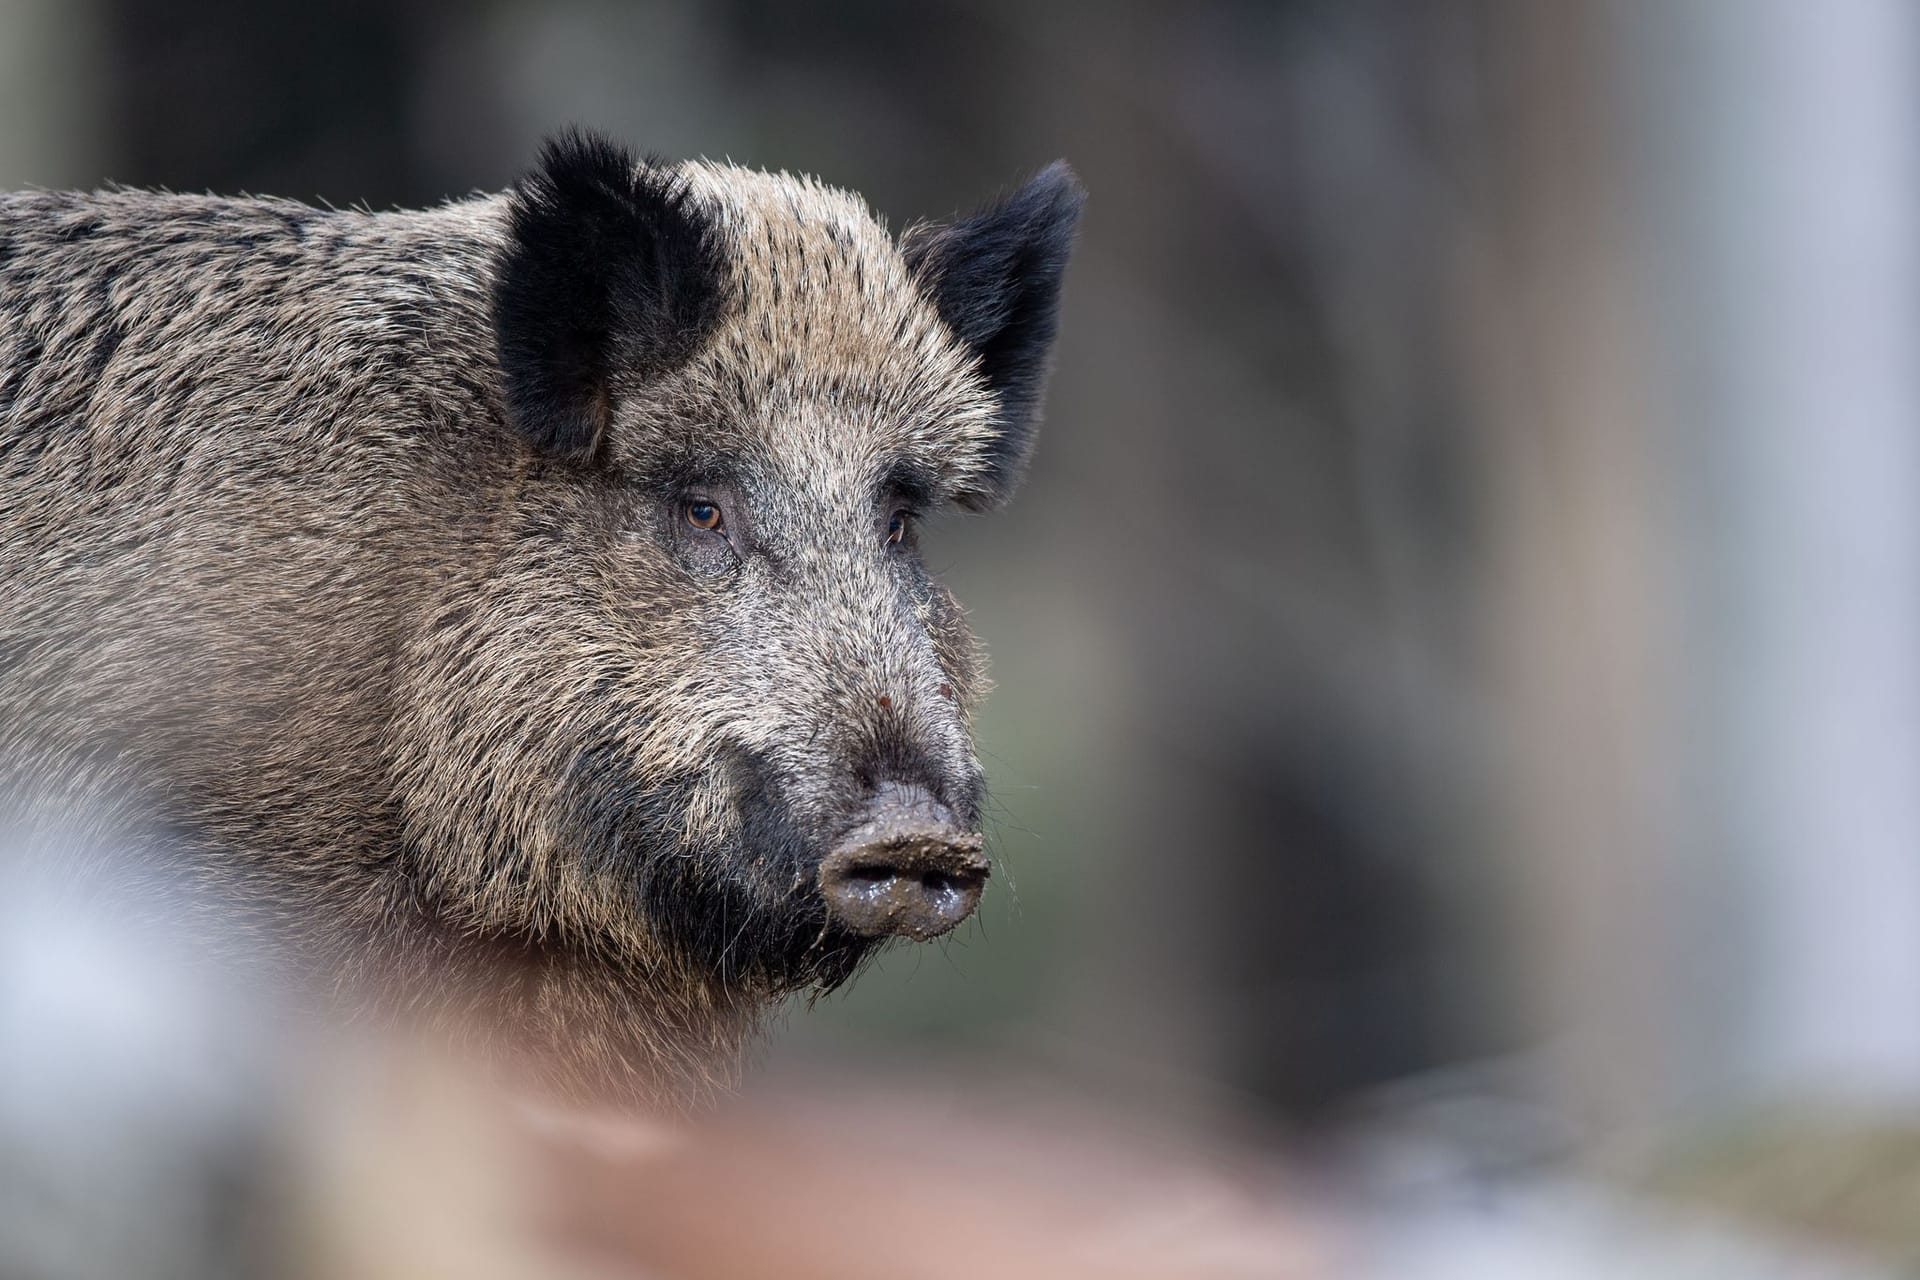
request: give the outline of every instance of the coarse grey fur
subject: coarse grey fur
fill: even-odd
[[[845,980],[873,944],[838,932],[817,904],[811,868],[873,787],[893,778],[924,787],[972,828],[982,793],[968,722],[981,687],[980,656],[955,601],[927,575],[894,513],[1000,501],[1028,448],[988,345],[952,318],[1017,314],[991,297],[1029,269],[1008,255],[986,299],[943,296],[968,260],[967,223],[937,253],[904,254],[856,198],[811,181],[717,165],[643,166],[588,138],[549,148],[545,178],[583,165],[617,194],[686,213],[720,263],[711,317],[667,363],[622,353],[594,391],[596,434],[571,452],[533,436],[509,405],[500,353],[530,319],[502,311],[499,282],[538,184],[423,211],[320,210],[281,200],[118,191],[0,195],[0,790],[58,822],[84,810],[163,833],[180,873],[238,901],[252,927],[349,1011],[425,1015],[499,1046],[531,1047],[542,1072],[579,1087],[678,1097],[725,1079],[758,1018],[782,993]],[[1059,167],[1049,173],[1035,343],[1021,358],[1042,365],[1078,188]],[[694,499],[725,513],[717,538],[686,523]]]

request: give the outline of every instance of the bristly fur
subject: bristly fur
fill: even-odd
[[[915,278],[960,340],[978,353],[982,370],[999,401],[1001,434],[993,446],[990,473],[981,490],[964,496],[969,506],[990,507],[1003,502],[1018,484],[1030,457],[1055,336],[1061,284],[1086,193],[1068,167],[1057,161],[1006,199],[978,213],[945,226],[924,224],[908,229],[901,247]]]
[[[608,143],[579,134],[556,142],[513,192],[418,212],[321,211],[284,201],[133,192],[0,194],[0,798],[165,824],[184,873],[240,898],[297,963],[355,1010],[413,1011],[525,1046],[570,1084],[681,1098],[724,1080],[761,1015],[785,994],[844,982],[873,948],[830,925],[815,884],[818,862],[881,782],[911,781],[970,824],[982,801],[969,724],[985,675],[960,607],[889,527],[891,515],[1003,496],[1025,454],[1077,188],[1063,170],[916,250],[920,276],[857,198],[809,180],[709,164],[643,165]],[[725,510],[720,533],[687,523],[694,498]]]

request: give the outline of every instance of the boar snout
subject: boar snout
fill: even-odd
[[[820,864],[819,885],[831,916],[847,930],[864,937],[903,936],[919,941],[945,934],[967,918],[976,907],[989,872],[981,835],[962,830],[949,810],[920,787],[886,783],[879,788],[864,815]]]

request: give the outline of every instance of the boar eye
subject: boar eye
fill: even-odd
[[[692,500],[684,504],[684,514],[687,522],[695,528],[704,531],[715,531],[721,528],[722,522],[721,512],[715,503],[699,500]]]
[[[897,545],[903,541],[910,523],[910,513],[903,510],[893,512],[889,519],[886,529],[885,542],[890,545]]]

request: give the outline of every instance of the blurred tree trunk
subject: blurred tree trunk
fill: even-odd
[[[1670,589],[1660,548],[1672,542],[1659,501],[1640,302],[1633,294],[1624,176],[1614,127],[1604,14],[1598,7],[1496,0],[1490,7],[1486,145],[1466,280],[1468,367],[1477,371],[1490,472],[1491,596],[1485,623],[1500,741],[1497,786],[1513,868],[1517,1006],[1545,1053],[1552,1099],[1590,1132],[1619,1134],[1655,1120],[1669,1073],[1673,920],[1667,882],[1672,841],[1664,815],[1672,651],[1662,625]]]
[[[9,0],[0,6],[0,191],[26,186],[58,187],[96,183],[106,124],[98,90],[104,78],[99,6],[94,0]]]
[[[1892,3],[1536,6],[1504,0],[1492,6],[1493,126],[1471,284],[1500,546],[1488,640],[1505,724],[1508,845],[1516,863],[1525,994],[1561,1102],[1597,1135],[1622,1136],[1696,1107],[1796,1089],[1914,1096],[1920,1081],[1920,535],[1919,184],[1911,141],[1917,33],[1911,11]]]
[[[1920,17],[1900,0],[1803,5],[1793,0],[1702,0],[1688,5],[1625,6],[1623,100],[1640,107],[1646,202],[1669,401],[1679,418],[1669,462],[1684,489],[1686,662],[1689,768],[1685,813],[1694,856],[1684,866],[1692,1024],[1716,1024],[1720,1034],[1694,1046],[1691,1086],[1705,1096],[1813,1091],[1913,1101],[1920,1097],[1920,167],[1913,126],[1920,112]]]

